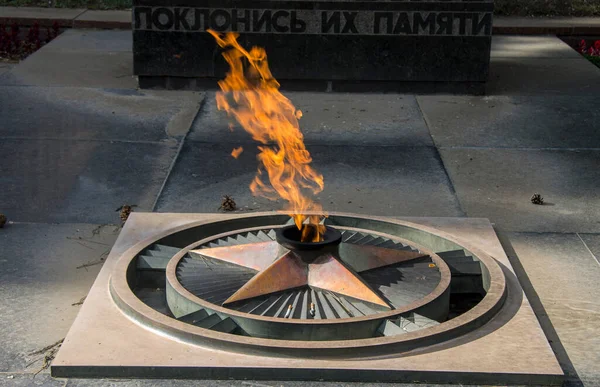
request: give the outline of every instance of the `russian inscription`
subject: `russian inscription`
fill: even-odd
[[[181,7],[149,7],[139,6],[134,8],[134,30],[200,32],[210,29],[221,32],[230,31],[254,33],[305,34],[381,35],[430,35],[453,36],[490,36],[492,28],[492,12],[454,12],[412,11],[408,12],[392,11],[347,11],[343,10],[325,11],[318,10],[220,9]]]

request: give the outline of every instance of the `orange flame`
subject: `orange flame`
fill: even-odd
[[[324,215],[304,215],[306,211],[322,212],[322,207],[305,194],[306,189],[316,195],[324,189],[323,176],[315,171],[310,165],[312,159],[304,144],[298,121],[302,114],[279,90],[279,84],[273,77],[269,69],[265,49],[256,46],[247,52],[237,41],[238,33],[228,33],[221,35],[214,31],[208,30],[221,48],[227,48],[223,55],[230,67],[225,79],[218,82],[222,92],[217,94],[217,105],[220,110],[224,110],[231,116],[257,141],[265,145],[257,147],[260,151],[258,156],[259,166],[257,174],[250,186],[252,193],[274,200],[280,197],[288,202],[288,210],[298,228],[303,230],[303,241],[321,241],[325,227],[320,222]],[[265,172],[269,180],[267,184],[264,180]],[[304,221],[308,219],[309,225],[303,227]]]
[[[232,157],[234,157],[236,160],[243,151],[243,147],[236,147],[238,148],[234,148],[231,153]]]

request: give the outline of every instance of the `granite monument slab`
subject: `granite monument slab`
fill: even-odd
[[[213,0],[133,0],[134,73],[139,76],[142,87],[186,87],[190,84],[179,79],[220,78],[228,68],[213,37],[205,31],[209,29],[219,32],[233,31],[240,34],[238,41],[245,47],[260,46],[266,49],[271,69],[276,78],[282,80],[371,81],[466,82],[484,82],[487,77],[490,58],[493,0],[435,1],[329,1],[302,0],[284,1],[262,0],[258,1],[238,0],[217,1]]]

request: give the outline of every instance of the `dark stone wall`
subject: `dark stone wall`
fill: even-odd
[[[134,0],[133,17],[134,51],[134,74],[141,76],[160,76],[202,78],[222,78],[227,68],[213,37],[204,31],[210,28],[220,31],[239,31],[239,40],[244,47],[261,46],[266,49],[271,69],[276,79],[351,81],[412,81],[479,82],[487,80],[491,41],[493,2],[476,0],[450,1],[320,1],[295,0],[291,1],[245,0]]]

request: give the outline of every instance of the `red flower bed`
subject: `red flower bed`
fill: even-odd
[[[580,53],[587,56],[600,56],[600,40],[596,40],[593,44],[588,45],[585,39],[582,39],[580,43],[579,50]]]
[[[579,52],[594,64],[600,68],[600,40],[596,40],[595,42],[589,44],[584,38],[580,42],[578,49]]]
[[[59,25],[55,22],[51,28],[48,28],[44,31],[41,30],[37,21],[26,33],[16,24],[11,25],[10,27],[0,24],[0,60],[16,61],[24,59],[45,44],[49,42],[59,34]]]

